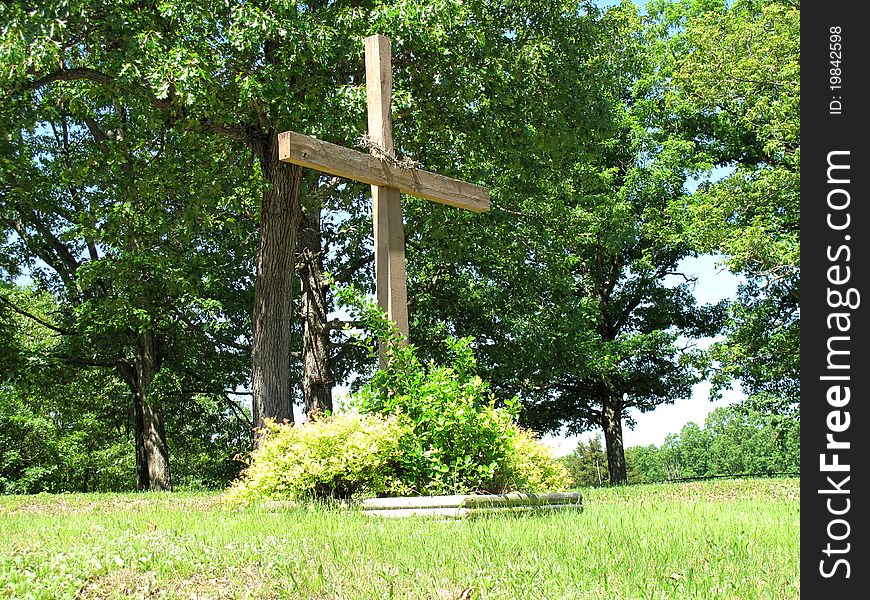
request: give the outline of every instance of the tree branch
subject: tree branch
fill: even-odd
[[[342,283],[347,283],[356,271],[369,263],[374,262],[374,253],[359,258],[348,265],[339,273],[332,278],[335,282]],[[324,282],[324,287],[328,287],[328,283]]]
[[[682,272],[674,271],[666,271],[660,271],[657,273],[657,277],[660,278],[671,275],[674,276],[679,276],[683,278],[685,283],[693,283],[697,282],[697,276],[689,276]]]
[[[36,229],[44,239],[49,248],[53,251],[66,267],[71,278],[73,279],[80,265],[76,259],[66,246],[58,239],[44,223],[34,215],[33,224]]]
[[[61,279],[69,292],[74,302],[78,292],[73,279],[73,274],[68,272],[63,266],[62,261],[58,262],[57,258],[53,253],[49,252],[50,249],[39,243],[30,235],[22,222],[18,220],[5,220],[13,228],[24,243],[30,250],[34,254],[46,264],[54,270]]]
[[[328,330],[335,330],[342,329],[346,326],[356,327],[360,327],[363,323],[360,321],[344,321],[340,319],[333,319],[326,322],[323,326]]]
[[[203,333],[214,342],[220,344],[242,351],[250,351],[250,346],[239,344],[222,336],[205,330],[205,328],[200,325],[195,324],[191,321],[176,307],[172,305],[171,309],[181,321],[191,329]]]
[[[250,143],[251,138],[250,133],[247,128],[239,124],[228,125],[216,122],[207,118],[203,118],[198,121],[202,127],[212,132],[224,135]]]
[[[25,88],[29,90],[34,91],[59,81],[69,81],[86,80],[98,83],[104,85],[108,85],[114,82],[114,78],[95,69],[83,67],[82,68],[62,69],[39,78],[28,83]]]
[[[21,308],[3,296],[0,296],[0,302],[2,302],[18,313],[61,335],[77,335],[76,333],[56,326]]]
[[[96,120],[86,115],[83,119],[91,134],[95,141],[100,144],[110,139],[108,134]]]
[[[249,429],[253,429],[253,424],[251,420],[247,415],[236,402],[231,399],[227,393],[224,393],[224,398],[233,411],[237,419],[245,424]]]
[[[64,356],[54,356],[65,363],[80,366],[103,367],[116,368],[124,364],[122,359],[109,360],[93,359],[87,359],[78,357]]]

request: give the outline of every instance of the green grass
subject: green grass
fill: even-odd
[[[585,490],[585,512],[517,517],[492,517],[466,521],[380,520],[350,512],[312,508],[279,510],[227,508],[215,494],[48,495],[0,497],[0,596],[14,598],[417,598],[450,599],[473,587],[464,597],[499,599],[730,598],[799,598],[799,479],[762,479],[640,486]]]

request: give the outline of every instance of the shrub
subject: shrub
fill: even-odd
[[[250,465],[230,488],[226,497],[229,502],[239,504],[265,500],[319,498],[347,498],[357,494],[375,495],[407,493],[406,489],[398,478],[396,472],[401,462],[401,444],[410,432],[407,422],[397,416],[385,417],[352,413],[343,413],[296,425],[281,425],[268,421],[263,435],[252,455]]]
[[[508,446],[506,459],[496,476],[493,487],[495,492],[519,491],[529,493],[538,493],[564,490],[570,487],[573,482],[569,472],[563,463],[553,457],[549,449],[545,446],[529,431],[514,424],[510,424],[512,434]]]
[[[339,290],[339,298],[354,311],[365,329],[391,342],[386,368],[378,371],[367,385],[351,399],[359,413],[344,413],[295,426],[270,423],[253,454],[251,464],[229,491],[226,499],[237,504],[260,500],[333,497],[344,498],[359,495],[384,495],[498,493],[510,491],[541,492],[565,489],[572,483],[567,471],[532,434],[515,425],[520,404],[514,399],[498,407],[487,383],[475,374],[476,364],[469,339],[447,339],[453,357],[449,365],[420,364],[413,346],[399,345],[399,334],[376,305],[351,289]],[[375,358],[378,352],[372,345],[370,355]]]
[[[400,415],[409,419],[414,435],[403,444],[404,456],[401,475],[407,486],[419,494],[459,494],[472,492],[537,491],[566,488],[571,482],[567,472],[532,435],[515,425],[520,405],[515,398],[498,407],[487,383],[476,375],[476,363],[469,338],[449,338],[445,341],[452,357],[448,365],[422,364],[417,357],[413,345],[400,345],[401,337],[377,306],[353,290],[346,288],[338,291],[339,298],[357,317],[363,328],[374,333],[374,338],[391,342],[387,354],[387,367],[377,372],[373,378],[352,400],[363,414]],[[370,354],[377,355],[373,346]]]
[[[467,340],[450,341],[458,359],[450,366],[421,365],[413,354],[413,348],[401,348],[391,353],[390,366],[376,374],[370,383],[353,398],[354,405],[364,414],[400,415],[410,423],[414,436],[404,442],[403,478],[410,487],[419,493],[432,494],[464,493],[488,490],[501,464],[505,463],[512,433],[510,415],[504,410],[496,409],[483,381],[457,365],[469,359],[470,351]]]

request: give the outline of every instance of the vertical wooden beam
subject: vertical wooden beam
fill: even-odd
[[[392,132],[391,107],[392,81],[391,56],[391,43],[389,38],[381,35],[373,35],[365,38],[366,83],[368,118],[368,134],[372,141],[380,146],[383,151],[392,157],[395,157]]]
[[[376,277],[378,304],[396,324],[400,332],[407,338],[409,332],[405,264],[404,235],[401,208],[401,198],[399,189],[372,185]],[[392,80],[391,59],[391,46],[389,38],[378,34],[365,38],[366,80],[369,139],[388,157],[395,158],[392,134],[391,107]],[[384,364],[385,348],[381,346],[381,364]]]

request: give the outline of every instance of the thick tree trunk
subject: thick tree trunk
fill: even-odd
[[[604,433],[608,464],[609,480],[611,484],[625,483],[627,479],[626,467],[624,453],[622,426],[621,420],[622,416],[622,410],[618,401],[611,398],[604,398],[603,403],[601,425]]]
[[[293,422],[293,408],[290,380],[291,327],[294,309],[293,300],[293,279],[296,243],[302,216],[300,202],[301,167],[280,162],[278,158],[277,132],[271,132],[262,142],[259,152],[260,163],[267,185],[261,204],[254,304],[253,311],[252,382],[254,427],[261,428],[265,418]]]
[[[136,426],[136,454],[137,486],[140,491],[171,491],[171,475],[170,471],[168,449],[162,411],[145,403],[141,394],[136,393],[135,404]]]
[[[172,487],[169,460],[169,456],[162,410],[147,404],[143,404],[143,415],[144,449],[147,462],[149,489],[153,491],[171,491]]]
[[[139,490],[167,491],[171,490],[171,479],[168,449],[162,411],[148,402],[148,390],[159,366],[159,359],[156,352],[153,334],[145,332],[137,335],[136,345],[137,355],[133,365],[123,365],[119,368],[130,389],[134,409],[137,486]]]
[[[144,407],[138,390],[134,387],[132,391],[132,400],[134,408],[135,432],[135,452],[137,480],[137,489],[141,491],[149,490],[150,484],[148,464],[144,441],[145,437],[145,426]]]
[[[330,372],[329,339],[329,330],[327,322],[327,290],[324,286],[320,220],[320,208],[316,207],[309,210],[300,234],[300,276],[302,292],[301,301],[303,324],[302,358],[303,366],[302,388],[306,413],[309,417],[333,410],[332,399],[332,380]]]

